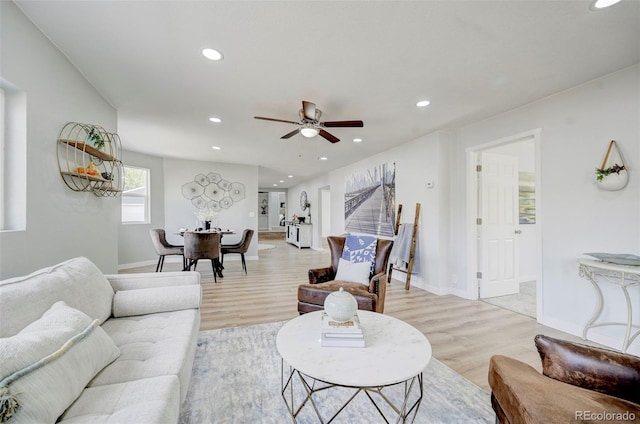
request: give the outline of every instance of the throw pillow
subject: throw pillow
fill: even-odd
[[[113,316],[117,317],[143,315],[161,312],[167,312],[188,309],[195,309],[199,308],[201,300],[201,285],[186,285],[182,286],[160,287],[143,289],[125,290],[117,291],[114,297],[113,306]]]
[[[63,301],[58,301],[43,316],[12,337],[0,339],[0,391],[2,398],[0,408],[3,421],[10,418],[12,424],[41,422],[54,423],[61,414],[70,406],[96,374],[120,355],[119,349],[99,325],[99,320],[93,320],[82,312],[70,307]],[[18,402],[18,408],[6,408],[14,399]]]
[[[375,261],[377,242],[377,238],[372,236],[365,236],[347,235],[342,255],[341,257],[352,262],[365,262],[372,263]]]
[[[371,264],[370,262],[351,262],[342,258],[339,258],[339,262],[335,278],[335,280],[340,281],[351,282],[363,284],[368,286],[369,284]]]

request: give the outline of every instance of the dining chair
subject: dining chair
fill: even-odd
[[[241,256],[242,267],[246,275],[247,271],[245,258],[245,254],[248,250],[255,230],[249,229],[245,229],[242,236],[240,242],[233,244],[221,245],[221,262],[223,266],[224,260],[224,254],[240,254]]]
[[[162,272],[165,256],[174,255],[183,257],[183,267],[185,267],[186,263],[184,256],[183,246],[177,245],[173,245],[167,242],[166,237],[165,229],[151,229],[150,234],[154,247],[159,257],[155,272]]]
[[[221,237],[220,233],[210,232],[184,232],[184,257],[188,262],[184,270],[191,270],[192,265],[195,272],[199,259],[210,259],[214,277],[214,282],[217,282],[217,277],[223,277],[220,267],[219,261],[220,255],[220,241]]]

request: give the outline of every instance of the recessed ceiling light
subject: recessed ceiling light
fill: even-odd
[[[430,103],[430,101],[426,100],[420,100],[422,101],[418,101],[416,104],[417,107],[425,107],[429,105]]]
[[[324,161],[328,160],[328,158],[323,156],[318,158],[320,159],[318,160],[323,160]]]
[[[622,0],[596,0],[590,5],[591,10],[600,10],[614,5],[621,1]]]
[[[293,178],[293,175],[288,175],[288,178]]]
[[[280,183],[284,183],[284,180],[279,180]]]
[[[362,142],[362,139],[360,138],[354,138],[353,141],[354,143],[358,143]]]
[[[218,117],[214,116],[215,117],[210,117],[209,120],[214,123],[221,123],[222,121],[222,119]]]
[[[273,186],[275,187],[279,186],[278,185],[274,183]]]
[[[206,48],[202,50],[202,54],[208,59],[216,61],[221,60],[222,60],[223,56],[220,52],[214,49],[208,48]]]
[[[215,150],[221,150],[221,147],[217,146],[212,146],[212,149]]]

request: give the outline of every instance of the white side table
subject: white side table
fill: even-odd
[[[411,413],[416,414],[423,395],[423,372],[432,357],[431,345],[424,334],[405,322],[389,316],[359,309],[358,313],[366,344],[365,348],[335,347],[320,347],[322,311],[304,314],[289,321],[280,330],[277,337],[277,348],[283,360],[282,375],[282,395],[294,422],[298,414],[307,403],[311,404],[320,422],[330,422],[360,393],[365,393],[382,416],[388,422],[375,400],[386,402],[397,415],[397,422],[405,422]],[[353,395],[329,420],[324,421],[314,399],[314,394],[335,387],[355,388]],[[383,392],[384,388],[404,383],[404,399],[401,406],[395,405]],[[294,405],[293,386],[296,382],[302,384],[307,396],[298,405]],[[417,400],[410,402],[411,396],[417,390]],[[285,363],[289,365],[286,371]]]
[[[602,326],[621,325],[626,327],[625,335],[621,351],[626,352],[629,346],[640,333],[640,330],[636,330],[632,336],[632,331],[633,327],[640,328],[640,325],[633,323],[632,303],[628,291],[628,287],[633,287],[640,286],[640,267],[620,265],[589,259],[579,259],[579,275],[591,282],[596,292],[597,298],[597,305],[596,310],[591,318],[584,327],[582,338],[586,340],[588,330],[592,328]],[[603,312],[604,300],[602,292],[598,284],[602,282],[610,283],[620,287],[623,292],[626,301],[627,311],[627,322],[607,322],[595,323]]]

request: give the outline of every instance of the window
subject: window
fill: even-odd
[[[4,187],[6,178],[4,168],[4,163],[6,158],[5,141],[5,98],[4,89],[0,86],[0,162],[0,184],[0,229],[5,229],[5,191]]]
[[[3,78],[0,78],[0,230],[17,231],[26,230],[26,102],[26,93]]]
[[[150,215],[149,211],[150,197],[149,183],[150,170],[145,168],[140,168],[128,166],[124,166],[124,186],[121,200],[122,210],[122,223],[150,223]]]

